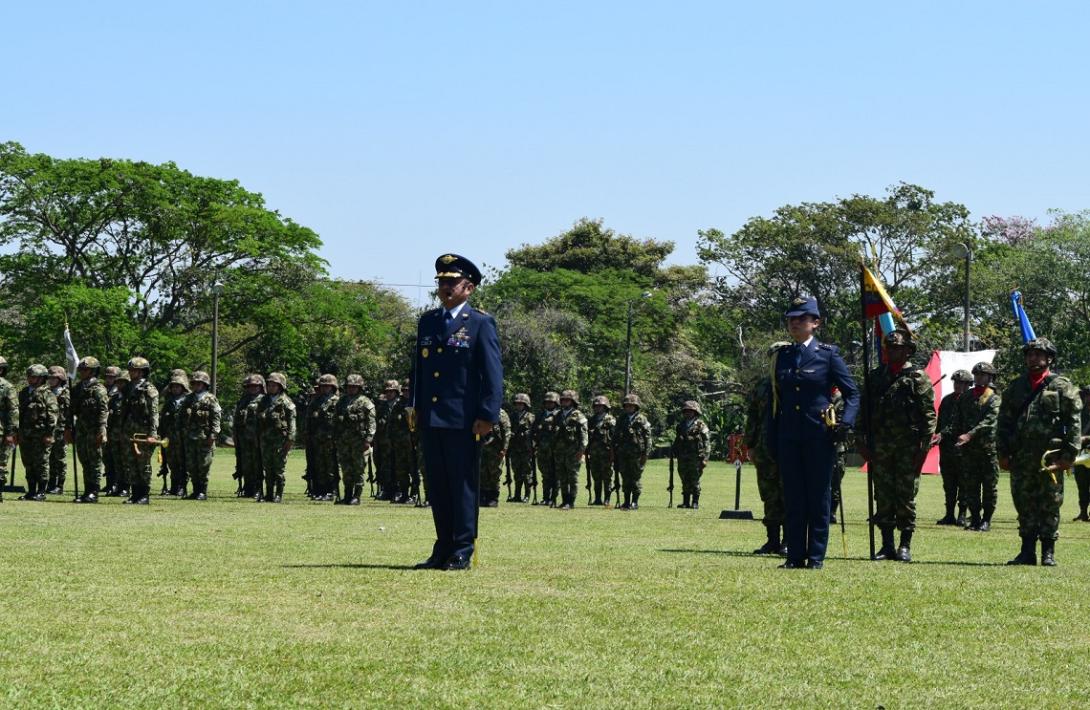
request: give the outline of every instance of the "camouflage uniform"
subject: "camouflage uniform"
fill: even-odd
[[[1085,522],[1090,521],[1090,473],[1090,468],[1084,465],[1076,465],[1073,470],[1078,492],[1080,513],[1072,520]],[[1090,443],[1090,409],[1087,405],[1086,398],[1090,393],[1090,387],[1083,386],[1080,390],[1080,395],[1083,399],[1083,407],[1081,413],[1081,425],[1082,447],[1086,448]]]
[[[264,396],[265,380],[260,374],[251,374],[244,381],[244,392],[236,403],[232,418],[232,433],[235,450],[237,473],[241,477],[243,497],[263,498],[262,485],[264,478],[260,445],[258,410]],[[249,391],[253,385],[261,388],[254,392]]]
[[[315,500],[334,501],[337,484],[336,410],[339,397],[337,390],[338,384],[335,376],[327,374],[320,377],[320,386],[332,386],[334,391],[327,393],[319,392],[309,405],[307,427],[313,449],[313,469],[310,473],[311,491]]]
[[[481,439],[480,474],[479,500],[481,505],[489,507],[496,507],[498,503],[505,456],[511,441],[511,420],[506,411],[501,408],[497,424],[493,427],[492,431]]]
[[[170,476],[169,494],[175,496],[183,496],[189,480],[187,471],[185,451],[185,438],[183,428],[184,405],[189,392],[189,379],[184,369],[173,370],[166,390],[161,397],[160,410],[159,431],[163,438],[161,450],[163,461]],[[183,389],[177,396],[172,392],[171,385],[179,384]]]
[[[268,392],[262,396],[258,409],[258,428],[265,487],[264,501],[278,503],[282,501],[285,482],[285,470],[288,453],[295,440],[297,429],[297,414],[295,405],[286,393],[287,389],[287,377],[282,373],[275,372],[268,375],[266,388],[270,382],[280,386],[280,391],[275,394]]]
[[[376,433],[374,441],[373,463],[378,490],[376,498],[380,500],[391,500],[394,496],[394,477],[391,473],[393,463],[392,446],[389,436],[389,421],[395,402],[384,396],[392,390],[399,393],[400,388],[395,379],[386,382],[383,394],[375,404],[376,412]]]
[[[357,374],[350,374],[346,379],[346,385],[360,388],[356,394],[342,394],[336,402],[334,431],[336,439],[336,450],[344,483],[344,504],[358,505],[366,478],[367,463],[372,454],[372,447],[377,428],[374,402],[362,393],[363,377]]]
[[[410,400],[399,396],[390,406],[387,418],[388,470],[391,502],[404,503],[411,502],[412,481],[416,459],[414,435],[409,426]]]
[[[586,454],[586,464],[593,480],[594,498],[592,505],[603,505],[603,495],[608,502],[610,496],[613,460],[613,447],[612,442],[613,432],[616,425],[616,418],[609,412],[610,406],[608,399],[602,395],[593,400],[593,407],[601,406],[605,408],[602,412],[596,412],[588,419],[588,435],[589,441]]]
[[[542,493],[539,505],[555,505],[558,478],[555,457],[556,427],[556,418],[559,412],[559,406],[552,409],[543,408],[537,416],[534,425],[533,434],[535,457],[538,468]],[[544,397],[544,401],[559,404],[559,394],[555,392],[547,392]]]
[[[921,467],[936,426],[933,386],[926,374],[911,362],[905,362],[900,372],[895,373],[886,365],[881,365],[868,375],[869,383],[863,398],[868,401],[861,410],[870,414],[870,447],[875,504],[875,522],[882,532],[883,546],[875,559],[911,560],[909,552],[916,523],[916,497],[918,493]],[[908,347],[915,353],[915,346],[907,330],[897,329],[887,334],[884,339],[886,347],[897,346]],[[893,527],[901,529],[901,542],[895,552],[893,548]]]
[[[961,492],[971,514],[970,529],[984,531],[990,529],[991,519],[997,504],[998,492],[998,468],[995,444],[995,430],[1001,403],[1000,395],[989,386],[978,392],[976,388],[967,391],[957,401],[957,422],[956,429],[959,435],[969,434],[972,438],[960,447],[961,457]],[[975,375],[981,363],[972,371]]]
[[[561,400],[569,399],[573,402],[569,408],[562,408],[555,418],[556,430],[554,457],[559,489],[562,499],[561,509],[571,509],[574,505],[579,483],[580,464],[588,444],[588,423],[586,417],[579,409],[578,395],[572,390],[565,390],[561,395]]]
[[[127,495],[131,484],[127,466],[126,449],[132,445],[125,440],[124,405],[126,390],[130,382],[127,372],[118,370],[113,387],[109,392],[109,413],[107,431],[109,456],[113,469],[113,481],[109,483],[107,496],[113,497]]]
[[[158,438],[158,391],[147,377],[150,366],[145,358],[134,358],[129,361],[127,368],[131,370],[144,370],[144,376],[137,381],[131,381],[125,391],[125,396],[122,406],[122,418],[124,422],[125,464],[131,484],[129,503],[147,504],[150,491],[152,474],[151,461],[155,446],[134,441],[134,437],[151,437]]]
[[[755,466],[758,490],[763,506],[764,515],[762,521],[766,529],[767,543],[753,552],[756,554],[776,554],[782,551],[781,533],[785,512],[782,485],[775,458],[768,449],[766,430],[767,422],[771,420],[767,413],[772,397],[771,377],[763,376],[755,385],[748,399],[744,439],[751,460]]]
[[[632,413],[625,411],[618,415],[613,437],[614,457],[620,472],[625,501],[620,507],[624,509],[637,508],[642,489],[641,480],[647,457],[652,449],[652,433],[649,421],[639,410],[640,403],[638,396],[631,394],[625,397],[624,404],[636,404],[637,410]]]
[[[1063,474],[1042,472],[1042,459],[1047,452],[1058,452],[1050,456],[1048,463],[1055,463],[1059,460],[1073,461],[1081,446],[1081,416],[1082,404],[1076,387],[1065,377],[1050,372],[1037,389],[1033,390],[1028,375],[1019,376],[1004,390],[996,427],[997,456],[1009,461],[1011,491],[1018,517],[1019,531],[1023,544],[1021,554],[1010,562],[1017,564],[1036,564],[1036,540],[1041,540],[1042,564],[1055,564],[1053,557],[1055,541],[1058,537],[1059,513],[1063,500]],[[1057,351],[1045,337],[1027,342],[1022,351],[1043,350],[1053,359]]]
[[[533,456],[533,432],[535,420],[534,414],[529,411],[530,401],[527,394],[517,394],[514,402],[521,402],[527,407],[523,411],[515,413],[511,423],[511,440],[508,451],[508,459],[511,465],[515,487],[515,491],[511,502],[524,502],[528,500],[531,487],[531,481],[534,477],[532,468]]]
[[[222,410],[216,397],[210,390],[211,382],[208,374],[201,371],[194,371],[189,378],[195,390],[186,398],[184,405],[184,430],[186,469],[193,484],[193,491],[188,497],[195,500],[205,500],[207,496],[210,470],[214,457],[216,444],[221,428]],[[205,389],[196,388],[195,383],[204,383]]]
[[[682,419],[676,426],[673,450],[682,484],[683,503],[678,507],[685,508],[698,508],[701,489],[700,480],[710,454],[710,432],[706,424],[700,417],[702,413],[699,404],[695,401],[686,401],[682,410],[696,412],[697,417],[693,419]]]
[[[9,442],[9,438],[13,438],[17,433],[19,428],[19,405],[17,389],[3,376],[7,373],[8,364],[5,358],[0,357],[0,501],[2,501],[2,489],[8,483],[9,463],[12,457],[13,444]]]
[[[53,391],[45,381],[48,372],[44,366],[37,364],[27,369],[28,377],[42,377],[40,384],[27,386],[19,392],[19,451],[27,482],[27,492],[22,499],[45,501],[49,472],[49,456],[59,417],[59,408]]]
[[[946,513],[937,523],[941,525],[954,524],[960,519],[963,525],[966,505],[965,491],[963,486],[962,455],[961,449],[955,445],[960,434],[958,422],[958,401],[961,396],[956,390],[942,398],[938,409],[936,433],[941,435],[939,446],[939,464],[944,492]],[[958,370],[950,377],[953,382],[972,382],[972,376],[966,370]],[[959,517],[954,517],[955,504],[960,506]]]
[[[67,372],[61,366],[50,366],[50,377],[58,378],[59,384],[52,389],[58,403],[58,418],[49,457],[49,473],[48,492],[59,494],[63,492],[67,470],[67,446],[65,440],[64,433],[71,418],[71,393],[69,388]]]
[[[88,502],[97,501],[103,469],[103,449],[108,440],[109,397],[105,387],[96,377],[100,364],[96,358],[86,357],[79,362],[78,371],[91,371],[91,375],[85,379],[78,379],[72,390],[71,409],[73,418],[72,431],[76,454],[82,468],[85,494],[77,501]]]

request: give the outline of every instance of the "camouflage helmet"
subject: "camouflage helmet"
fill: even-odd
[[[49,370],[42,364],[35,363],[29,366],[26,370],[26,377],[49,377]]]
[[[172,370],[170,378],[167,386],[176,384],[181,386],[185,391],[189,391],[189,378],[184,370],[176,369],[177,370]]]
[[[362,388],[364,385],[364,380],[362,375],[356,374],[348,374],[345,380],[345,386],[354,386]]]
[[[987,374],[994,378],[997,374],[996,368],[990,363],[982,361],[974,365],[972,372],[973,375],[980,374]]]
[[[951,375],[951,382],[958,382],[968,383],[973,381],[973,378],[969,371],[960,368]]]
[[[579,399],[578,394],[576,391],[569,389],[561,391],[560,400],[567,399],[572,401],[574,405],[579,406]]]
[[[117,366],[108,366],[104,371],[104,377],[116,377],[120,376],[121,372],[120,368]]]
[[[385,382],[384,387],[384,391],[400,391],[400,385],[396,379],[390,379]]]
[[[211,386],[211,381],[208,373],[201,371],[193,371],[189,377],[190,383],[195,383],[199,382],[204,384],[209,387]]]
[[[319,386],[331,386],[338,390],[339,387],[338,382],[336,376],[332,374],[322,374],[318,381]]]
[[[130,382],[131,378],[129,376],[127,370],[122,370],[118,367],[118,373],[115,378],[115,382]]]
[[[81,369],[98,370],[100,367],[100,363],[98,359],[92,356],[85,356],[77,363],[77,369]]]
[[[48,377],[53,377],[58,379],[67,380],[68,376],[67,371],[62,367],[58,365],[54,365],[49,367],[48,372]]]
[[[279,385],[281,389],[286,390],[288,385],[286,376],[282,373],[278,372],[274,372],[269,374],[265,381],[266,383],[274,383]]]
[[[126,365],[126,369],[131,370],[144,370],[145,372],[150,371],[150,362],[144,357],[137,356],[130,359]]]
[[[782,348],[790,346],[790,343],[786,341],[776,341],[769,345],[767,352],[769,356],[773,355],[777,352]]]
[[[623,401],[623,405],[627,405],[631,404],[639,408],[642,406],[638,395],[633,393],[625,396]]]
[[[683,403],[682,407],[682,411],[690,410],[694,412],[699,415],[702,415],[702,410],[699,403],[693,400],[688,400]]]
[[[528,394],[524,393],[517,393],[514,398],[514,403],[521,403],[529,407],[531,406],[531,402]]]
[[[255,373],[249,375],[244,379],[243,384],[244,387],[253,386],[264,388],[265,384],[265,379],[262,375]]]
[[[560,395],[554,391],[549,391],[545,393],[543,398],[543,402],[551,402],[555,404],[559,404]]]
[[[599,395],[594,398],[592,402],[592,406],[602,406],[607,409],[612,408],[607,397],[603,395]]]
[[[1044,352],[1054,359],[1057,356],[1058,352],[1049,338],[1039,337],[1025,343],[1023,347],[1023,355],[1032,350],[1039,350]]]
[[[899,327],[884,336],[883,341],[883,345],[888,346],[904,346],[910,349],[910,353],[914,354],[917,348],[911,333],[905,328]]]

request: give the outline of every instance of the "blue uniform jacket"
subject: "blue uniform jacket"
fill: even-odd
[[[781,445],[811,442],[829,442],[827,428],[823,420],[823,412],[829,407],[831,386],[836,385],[843,396],[845,405],[842,421],[850,427],[855,423],[859,405],[859,392],[836,346],[820,343],[815,337],[801,354],[801,361],[796,366],[796,351],[794,347],[783,347],[776,354],[775,368],[778,402],[774,419],[772,413],[773,407],[769,406],[766,410],[771,420],[767,429],[769,450],[776,453]]]
[[[412,384],[413,397],[418,426],[436,428],[469,430],[477,419],[497,423],[503,398],[503,374],[496,325],[493,317],[475,309],[467,303],[452,323],[446,323],[444,308],[428,311],[419,320]]]

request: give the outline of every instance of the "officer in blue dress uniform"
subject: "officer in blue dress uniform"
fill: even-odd
[[[417,569],[461,570],[469,567],[477,536],[480,441],[498,421],[503,395],[503,374],[495,319],[466,302],[481,281],[481,271],[465,257],[446,253],[435,261],[438,295],[443,307],[426,312],[419,320],[412,384],[413,414],[424,454],[426,482],[436,533],[432,553]]]
[[[795,298],[785,315],[789,332],[795,342],[780,348],[772,357],[773,403],[767,410],[772,420],[767,428],[769,449],[775,456],[782,481],[785,506],[785,540],[788,560],[780,567],[820,569],[823,565],[830,525],[831,479],[835,456],[835,443],[846,435],[855,421],[859,404],[859,392],[837,348],[818,341],[813,335],[821,320],[816,298]],[[842,421],[830,427],[826,413],[831,407],[830,392],[833,385],[840,389],[845,404]]]

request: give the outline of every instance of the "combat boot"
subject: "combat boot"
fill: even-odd
[[[1056,566],[1057,564],[1054,557],[1055,543],[1055,539],[1041,539],[1041,566]]]
[[[961,527],[965,527],[966,523],[966,506],[959,506],[958,515],[956,519],[956,524]]]
[[[954,515],[954,506],[952,503],[948,503],[946,507],[946,511],[945,516],[936,521],[936,525],[953,525],[957,524],[957,520]]]
[[[752,552],[756,555],[775,554],[779,552],[781,545],[778,525],[766,525],[766,543]]]
[[[271,502],[276,503],[281,503],[283,495],[283,489],[284,485],[283,482],[277,481],[275,484],[275,494],[271,501]]]
[[[207,482],[203,482],[199,484],[194,483],[194,487],[196,495],[195,500],[203,501],[207,500]]]
[[[693,493],[691,500],[691,508],[695,510],[699,508],[699,503],[700,493]]]
[[[1036,565],[1037,562],[1035,549],[1036,545],[1036,539],[1032,536],[1028,536],[1022,535],[1022,545],[1021,550],[1017,556],[1007,562],[1007,565]]]
[[[46,489],[45,491],[46,484],[39,480],[36,484],[34,494],[28,499],[35,502],[42,502],[46,500]]]
[[[511,498],[511,502],[516,503],[522,503],[526,501],[522,497],[522,482],[516,479],[515,484],[515,495]]]
[[[1071,520],[1076,521],[1090,521],[1090,516],[1088,516],[1088,505],[1080,505],[1080,511],[1078,515]]]
[[[595,506],[599,506],[603,505],[602,496],[602,490],[603,486],[601,481],[595,481],[594,486],[594,497],[593,502],[589,505]]]
[[[897,561],[905,562],[907,563],[912,561],[910,549],[913,535],[913,531],[902,530],[900,544],[897,550],[896,555]]]
[[[638,507],[638,502],[640,495],[640,491],[635,491],[632,495],[631,510],[637,510],[639,506]]]
[[[683,493],[683,502],[677,506],[680,510],[682,508],[687,509],[691,507],[690,502],[690,494],[686,493]]]
[[[574,506],[574,499],[575,497],[574,486],[566,486],[561,497],[561,505],[557,508],[560,510],[572,510]]]
[[[980,515],[978,511],[972,511],[971,515],[971,519],[966,527],[966,529],[973,531],[980,531],[981,519]]]
[[[882,541],[880,549],[875,554],[873,558],[875,561],[892,560],[896,560],[896,551],[894,547],[894,537],[893,528],[888,528],[884,527],[880,529]]]
[[[624,496],[624,502],[617,509],[627,510],[631,509],[631,493],[625,491]]]

